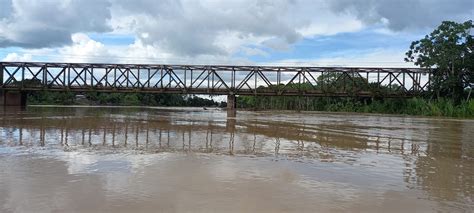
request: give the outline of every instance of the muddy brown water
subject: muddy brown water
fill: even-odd
[[[373,115],[342,113],[300,113],[284,111],[251,112],[239,111],[236,118],[226,118],[226,112],[215,109],[185,108],[56,107],[29,107],[25,110],[2,109],[0,116],[0,212],[474,212],[474,120]]]

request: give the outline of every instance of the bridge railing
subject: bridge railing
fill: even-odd
[[[415,68],[358,68],[336,67],[292,67],[258,66],[181,65],[113,64],[56,63],[10,62],[0,62],[0,88],[7,90],[21,90],[30,91],[37,90],[70,91],[84,92],[89,91],[123,92],[169,93],[231,95],[270,95],[303,96],[410,96],[421,94],[429,89],[431,70]]]

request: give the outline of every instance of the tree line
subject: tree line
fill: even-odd
[[[137,93],[107,93],[91,91],[92,92],[86,92],[78,95],[78,94],[71,92],[61,92],[38,91],[28,93],[28,104],[37,104],[52,105],[56,104],[63,105],[84,104],[93,105],[105,105],[128,106],[178,106],[201,107],[226,107],[226,102],[219,102],[209,99],[193,95],[169,94],[159,94]]]

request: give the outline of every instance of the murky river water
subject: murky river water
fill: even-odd
[[[348,212],[474,212],[474,120],[464,120],[404,117],[377,115],[283,112],[239,112],[236,119],[226,119],[226,111],[176,108],[148,108],[30,107],[25,111],[2,110],[0,124],[0,212]]]

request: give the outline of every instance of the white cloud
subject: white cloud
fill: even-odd
[[[71,43],[70,37],[72,33],[87,32],[105,32],[111,30],[106,20],[110,19],[109,1],[81,0],[45,0],[41,1],[19,0],[2,0],[1,5],[11,9],[7,11],[0,10],[0,25],[0,47],[6,47],[13,46],[29,48],[33,48],[56,47]]]
[[[344,16],[331,12],[329,6],[325,0],[314,1],[300,0],[233,0],[225,1],[203,0],[162,1],[158,2],[146,0],[138,1],[116,1],[112,9],[112,25],[116,27],[118,33],[124,33],[124,28],[134,32],[142,43],[146,45],[152,45],[172,54],[182,56],[213,55],[230,55],[241,51],[245,53],[249,45],[254,49],[269,48],[279,50],[288,50],[290,46],[303,38],[318,35],[330,35],[342,32],[352,32],[363,28],[362,22],[352,19],[349,15]]]
[[[106,46],[102,43],[91,38],[85,34],[79,33],[71,35],[72,44],[68,46],[57,48],[29,49],[24,49],[19,53],[13,52],[8,54],[2,61],[34,61],[57,62],[88,63],[122,63],[143,64],[147,63],[152,64],[248,64],[252,62],[244,58],[232,57],[225,55],[178,56],[168,53],[153,45],[145,44],[139,40],[135,40],[135,42],[129,45]],[[256,49],[254,54],[260,54]]]
[[[314,22],[307,26],[299,29],[298,30],[303,36],[308,37],[312,37],[316,35],[332,35],[343,32],[355,32],[363,29],[364,25],[361,21],[350,18],[346,16],[341,16],[330,22],[323,22],[325,21],[318,22]]]
[[[27,53],[25,54],[12,53],[8,53],[2,60],[3,61],[13,61],[15,62],[32,61],[32,55]]]
[[[396,31],[405,30],[416,30],[427,27],[431,28],[446,20],[457,21],[465,21],[468,19],[473,19],[474,9],[474,1],[470,0],[412,0],[408,1],[392,0],[333,0],[328,2],[330,2],[332,10],[341,14],[350,14],[367,24],[380,23],[384,24],[389,28]]]
[[[105,61],[113,59],[113,55],[109,52],[107,47],[105,45],[90,38],[85,34],[79,33],[71,35],[72,45],[70,46],[63,47],[58,50],[60,56],[62,57],[61,61],[76,62],[98,62]]]
[[[266,52],[258,48],[255,48],[245,47],[241,49],[243,50],[242,51],[248,56],[269,56],[269,53]]]
[[[78,62],[168,63],[196,63],[200,64],[251,63],[247,58],[251,56],[268,56],[274,51],[285,51],[292,50],[294,44],[304,39],[311,39],[320,35],[329,36],[340,33],[361,31],[375,24],[382,27],[377,29],[380,34],[394,35],[395,31],[430,26],[448,18],[459,20],[472,17],[474,9],[470,0],[456,0],[454,4],[447,0],[413,0],[410,5],[399,1],[385,0],[378,1],[372,0],[353,1],[349,0],[229,0],[225,1],[207,0],[74,0],[48,0],[38,1],[16,0],[0,0],[0,47],[23,47],[22,53],[9,53],[4,60],[17,60],[21,59]],[[91,32],[99,35],[105,32],[130,35],[136,39],[132,44],[118,45],[106,45],[87,36]],[[349,63],[357,64],[361,58],[354,58],[349,54],[335,54],[334,57],[316,60],[304,60],[305,63],[320,63],[324,64]],[[366,60],[387,57],[383,60],[402,61],[403,57],[396,55],[372,55],[364,53]],[[297,63],[301,60],[285,60]]]
[[[358,52],[356,51],[352,51],[338,52],[329,57],[310,59],[288,59],[267,63],[265,64],[272,65],[283,65],[314,66],[347,67],[412,67],[416,67],[411,63],[407,63],[403,62],[405,52],[401,50],[389,49],[372,49]]]

